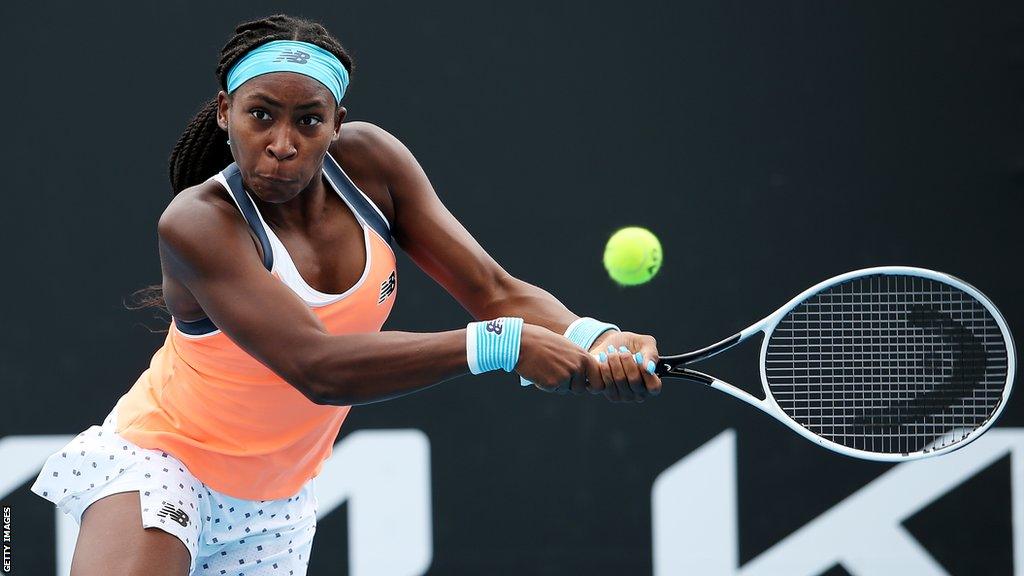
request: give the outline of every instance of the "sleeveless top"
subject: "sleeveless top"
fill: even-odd
[[[191,322],[174,319],[166,339],[136,383],[117,403],[117,433],[142,447],[166,451],[182,461],[196,478],[215,490],[239,499],[270,500],[294,496],[305,482],[319,474],[350,408],[316,404],[234,343],[207,318]],[[396,293],[396,261],[391,246],[390,225],[377,207],[359,190],[328,153],[324,161],[324,177],[356,217],[363,229],[366,263],[359,281],[343,294],[324,294],[304,282],[283,244],[266,223],[245,188],[235,163],[212,178],[225,187],[262,244],[265,267],[306,303],[331,334],[378,332],[392,309]]]

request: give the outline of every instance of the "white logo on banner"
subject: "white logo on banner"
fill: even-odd
[[[1006,455],[1011,454],[1011,470],[1014,574],[1024,575],[1024,428],[993,429],[966,448],[943,456],[898,464],[852,495],[741,567],[739,563],[735,432],[728,429],[660,474],[652,489],[653,556],[654,576],[700,575],[705,576],[765,576],[769,575],[810,576],[820,574],[838,563],[853,576],[886,576],[890,575],[945,576],[947,572],[900,523]]]
[[[353,432],[337,444],[316,481],[319,519],[344,503],[348,502],[349,572],[352,576],[418,576],[426,572],[432,561],[432,524],[429,440],[420,430],[374,430]],[[0,478],[0,499],[36,476],[48,456],[69,442],[74,436],[10,436],[0,439],[0,459],[5,469]],[[73,520],[58,510],[56,514],[57,575],[68,575],[79,528]]]

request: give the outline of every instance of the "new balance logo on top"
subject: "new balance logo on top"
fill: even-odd
[[[497,319],[491,321],[486,324],[486,329],[488,332],[492,332],[499,336],[502,334],[503,328],[503,319]]]
[[[183,527],[187,527],[189,523],[189,516],[183,511],[174,507],[170,504],[164,503],[164,505],[157,514],[158,517],[171,519],[179,524]]]
[[[394,292],[396,285],[396,274],[393,270],[388,279],[381,283],[378,305],[382,303]]]
[[[287,61],[287,62],[299,64],[306,64],[311,54],[298,50],[293,50],[287,49],[282,51],[278,57],[273,61],[276,62]]]

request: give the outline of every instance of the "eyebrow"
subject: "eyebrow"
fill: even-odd
[[[253,93],[251,97],[262,100],[271,106],[279,108],[284,106],[278,101],[263,93]],[[301,104],[295,107],[298,110],[303,110],[322,107],[327,107],[325,103],[321,100]]]

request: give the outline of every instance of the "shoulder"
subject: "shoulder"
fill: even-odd
[[[394,213],[393,183],[402,169],[403,154],[409,153],[398,139],[379,126],[367,122],[355,121],[342,124],[338,140],[333,143],[329,152],[356,184],[385,215],[393,223]]]
[[[409,150],[398,138],[379,126],[366,122],[358,121],[343,124],[338,139],[331,147],[330,153],[347,171],[352,170],[364,173],[368,176],[385,180],[389,182],[400,177],[413,166],[419,167]]]
[[[227,249],[240,246],[234,242],[248,242],[248,227],[233,201],[220,184],[214,181],[207,181],[182,191],[175,196],[162,213],[158,222],[158,233],[161,243],[183,258],[191,261],[211,252],[211,247],[223,247]]]
[[[404,147],[397,138],[382,128],[372,123],[360,121],[354,121],[343,124],[337,141],[332,145],[331,152],[337,157],[342,157],[347,160],[370,164],[374,164],[381,169],[387,168],[387,160],[398,150]]]

